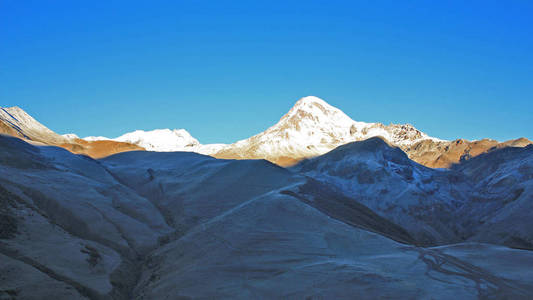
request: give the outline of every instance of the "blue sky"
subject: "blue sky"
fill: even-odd
[[[32,1],[0,0],[0,105],[21,107],[53,130],[60,133],[75,132],[81,136],[102,135],[113,137],[135,129],[184,128],[203,143],[230,142],[251,136],[274,124],[301,97],[311,95],[319,96],[360,122],[409,123],[433,136],[448,139],[462,138],[473,139],[486,137],[503,140],[524,136],[533,139],[533,1],[137,1]]]

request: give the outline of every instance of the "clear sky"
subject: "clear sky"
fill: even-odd
[[[524,136],[533,139],[533,1],[234,1],[34,1],[0,0],[0,106],[19,106],[58,133],[74,132],[81,136],[102,135],[113,137],[135,129],[184,128],[203,143],[232,142],[260,132],[276,122],[301,97],[311,95],[320,97],[359,121],[391,123],[410,123],[430,135],[446,139],[487,137],[502,140]]]

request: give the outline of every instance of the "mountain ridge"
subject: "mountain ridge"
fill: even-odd
[[[302,97],[275,125],[256,135],[229,145],[213,155],[218,158],[234,159],[263,158],[283,166],[291,166],[303,159],[313,157],[324,154],[341,145],[351,142],[358,141],[377,136],[381,136],[394,145],[400,147],[412,159],[429,167],[446,168],[462,159],[474,156],[489,151],[495,147],[514,146],[523,146],[532,143],[528,139],[521,138],[500,143],[496,141],[489,143],[472,142],[464,140],[447,141],[430,136],[420,131],[410,124],[396,124],[370,123],[355,121],[339,109],[332,106],[320,98],[313,96]]]
[[[532,143],[526,137],[503,142],[487,139],[472,141],[461,139],[450,141],[442,140],[428,135],[409,124],[389,124],[354,121],[341,110],[314,96],[300,98],[279,121],[262,132],[231,144],[202,144],[185,129],[174,129],[136,130],[112,139],[101,136],[91,136],[81,139],[75,134],[67,134],[60,136],[39,123],[20,108],[3,108],[0,112],[0,131],[6,134],[54,145],[61,145],[71,151],[99,157],[119,152],[131,150],[163,151],[180,151],[195,152],[225,159],[265,159],[282,166],[291,166],[304,159],[319,156],[347,143],[380,136],[406,153],[412,159],[426,166],[434,168],[448,168],[461,161],[503,147],[522,147]],[[21,123],[13,114],[25,120]]]
[[[39,122],[19,107],[15,106],[13,107],[0,107],[0,133],[14,136],[33,143],[57,146],[64,148],[74,153],[88,155],[94,158],[98,158],[125,151],[138,150],[145,150],[142,147],[129,143],[110,141],[88,141],[80,139],[76,134],[59,135]]]

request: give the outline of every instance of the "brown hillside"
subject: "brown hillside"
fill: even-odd
[[[132,144],[123,142],[119,142],[107,140],[97,141],[86,141],[82,139],[77,139],[73,141],[76,143],[68,143],[57,145],[77,154],[84,154],[96,159],[106,157],[118,153],[130,151],[141,151],[146,149],[139,146]]]

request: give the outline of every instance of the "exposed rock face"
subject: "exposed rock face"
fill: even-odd
[[[409,146],[402,148],[409,156],[413,160],[428,167],[437,168],[448,168],[455,164],[469,159],[496,149],[507,147],[523,147],[533,143],[529,140],[524,138],[512,140],[501,143],[495,140],[485,139],[477,141],[470,141],[462,139],[455,140],[450,142],[446,141],[424,140]]]
[[[22,138],[24,138],[24,136],[19,132],[10,126],[9,125],[9,124],[2,120],[0,120],[0,134],[3,134],[17,137]]]

